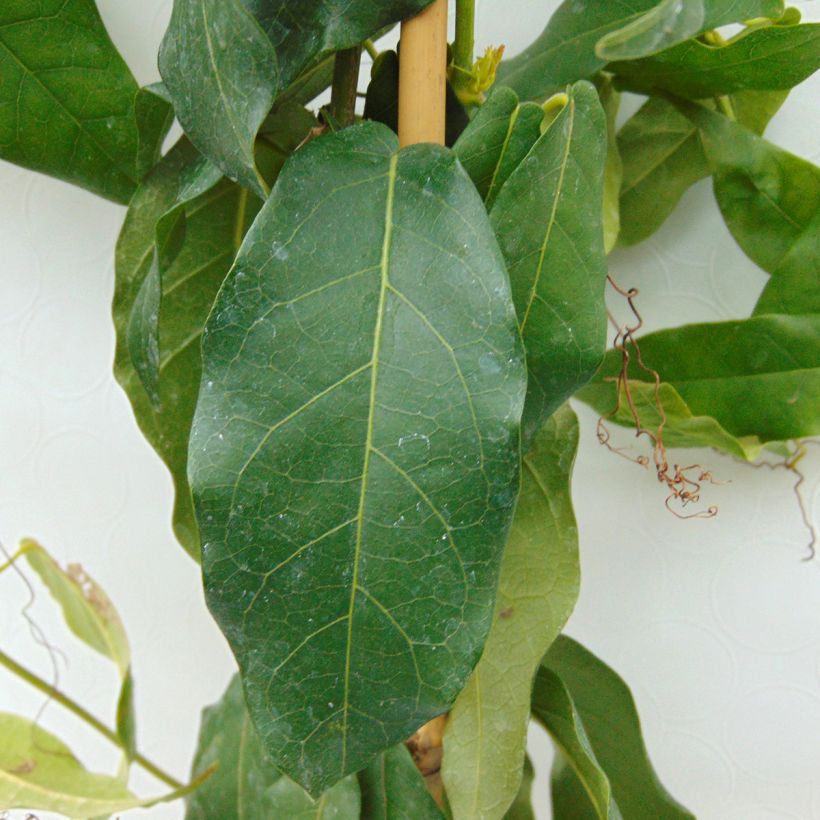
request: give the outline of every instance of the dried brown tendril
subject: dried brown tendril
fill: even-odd
[[[597,420],[597,432],[598,442],[612,452],[646,468],[652,464],[659,482],[665,485],[669,493],[665,501],[666,508],[677,517],[683,519],[715,517],[719,509],[715,506],[692,512],[680,512],[676,507],[684,508],[699,501],[703,483],[717,484],[710,471],[698,464],[683,466],[676,464],[670,466],[663,436],[667,418],[660,395],[661,381],[659,373],[645,363],[635,334],[643,327],[643,319],[635,303],[639,293],[637,288],[622,289],[608,273],[607,281],[614,290],[625,298],[635,322],[619,325],[612,315],[607,313],[615,331],[613,347],[621,353],[621,369],[617,376],[608,379],[616,384],[616,404],[610,411]],[[651,456],[643,454],[633,456],[624,449],[613,445],[606,421],[615,418],[621,409],[623,402],[626,406],[636,430],[636,438],[646,437],[652,446]],[[643,425],[630,385],[629,370],[633,358],[640,369],[651,376],[654,387],[654,404],[659,417],[658,426],[651,429]]]

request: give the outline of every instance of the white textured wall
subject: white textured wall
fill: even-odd
[[[662,490],[650,474],[599,448],[591,415],[582,409],[582,445],[574,483],[583,565],[582,595],[568,630],[618,669],[632,686],[640,706],[651,753],[664,782],[703,820],[775,820],[820,818],[820,563],[801,563],[807,539],[791,489],[793,477],[783,471],[754,470],[708,452],[680,456],[705,463],[728,485],[708,489],[708,499],[721,507],[715,520],[680,522],[664,510]],[[162,464],[141,437],[124,396],[110,375],[114,338],[109,313],[113,274],[113,248],[123,209],[53,180],[0,163],[0,536],[9,548],[25,533],[36,536],[63,561],[82,561],[114,599],[128,628],[134,652],[141,750],[182,779],[188,771],[202,706],[218,698],[233,668],[227,647],[204,608],[196,567],[175,543],[170,530],[171,484]],[[613,255],[613,271],[622,285],[641,287],[641,309],[650,329],[691,321],[741,317],[749,312],[766,277],[737,249],[721,222],[708,181],[693,187],[666,226],[645,245]],[[101,716],[111,716],[117,687],[110,667],[75,644],[43,592],[31,610],[54,644],[70,649],[70,665],[61,667],[61,687]],[[101,1],[104,16],[114,39],[142,83],[157,79],[154,55],[169,15],[169,0]],[[505,42],[511,54],[525,45],[557,3],[540,0],[480,1],[478,47]],[[767,133],[774,142],[816,161],[820,159],[819,77],[795,90]],[[0,646],[48,678],[48,656],[31,638],[20,613],[28,594],[17,577],[0,575]],[[111,747],[54,704],[41,718],[44,725],[67,737],[88,765],[103,770],[116,760]],[[41,696],[0,669],[0,708],[34,715],[43,702]],[[546,739],[534,731],[539,817],[550,817],[542,774],[549,768]],[[807,459],[806,504],[817,513],[819,447]],[[182,806],[161,806],[141,815],[156,820],[182,817]],[[146,794],[159,785],[137,772],[132,785]],[[815,3],[799,3],[808,19],[820,19]]]

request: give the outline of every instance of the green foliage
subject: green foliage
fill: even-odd
[[[203,384],[192,431],[190,473],[203,545],[203,570],[209,607],[228,637],[241,666],[251,715],[277,766],[315,794],[413,732],[418,725],[449,707],[475,664],[490,624],[500,556],[518,492],[518,430],[525,375],[506,273],[482,201],[451,153],[428,145],[397,152],[395,137],[384,125],[366,124],[326,136],[294,155],[260,213],[212,309],[203,346]]]
[[[154,163],[168,124],[168,104],[152,93],[138,97],[138,85],[106,34],[93,0],[42,0],[33,6],[28,0],[6,0],[0,11],[0,158],[69,181],[114,201],[127,202],[145,171]]]
[[[651,97],[623,126],[617,137],[618,147],[623,164],[623,177],[620,193],[620,210],[623,222],[619,237],[622,244],[634,244],[647,238],[655,232],[671,213],[686,190],[696,182],[710,175],[710,165],[705,156],[697,126],[670,101],[662,97]],[[743,91],[727,96],[728,104],[740,123],[760,134],[785,100],[788,91]],[[720,121],[731,122],[725,117],[719,116]]]
[[[745,90],[786,90],[800,83],[820,67],[820,23],[756,28],[742,33],[725,45],[717,47],[693,40],[644,59],[609,64],[608,69],[616,74],[625,88],[641,91],[663,90],[690,99],[698,99]]]
[[[591,77],[606,65],[610,58],[597,54],[598,44],[602,42],[601,50],[606,51],[609,36],[616,41],[635,42],[630,40],[631,26],[643,27],[647,18],[653,25],[656,15],[661,17],[659,28],[663,29],[663,15],[658,15],[653,9],[658,6],[658,0],[631,0],[627,3],[601,2],[597,0],[564,0],[536,41],[517,56],[501,63],[498,73],[498,82],[513,89],[524,99],[544,99],[568,83]],[[761,17],[779,17],[783,7],[782,0],[744,0],[740,3],[723,0],[704,0],[704,21],[696,33],[731,23]],[[692,39],[687,46],[698,42]]]
[[[493,625],[479,663],[451,711],[444,740],[443,778],[450,805],[456,817],[502,818],[519,791],[522,779],[533,676],[543,655],[561,631],[574,606],[578,592],[580,576],[576,525],[570,498],[570,480],[578,442],[578,424],[574,412],[566,405],[555,413],[538,436],[531,451],[523,458],[522,488],[502,564]]]
[[[358,776],[361,789],[362,817],[372,820],[440,820],[443,816],[426,786],[407,748],[402,744],[397,744],[374,759]]]
[[[604,298],[606,267],[603,240],[603,190],[607,143],[605,118],[593,85],[580,82],[569,89],[566,105],[505,183],[492,207],[491,220],[506,261],[521,333],[527,355],[529,383],[522,425],[524,452],[546,419],[596,372],[604,352],[606,325]]]
[[[224,820],[228,818],[287,818],[291,820],[314,820],[319,817],[344,819],[359,816],[361,799],[356,778],[352,776],[343,780],[315,801],[300,787],[279,772],[268,757],[249,719],[242,694],[242,686],[238,676],[234,676],[221,700],[204,710],[192,771],[192,779],[216,764],[217,768],[204,784],[186,799],[186,820]]]
[[[382,28],[423,9],[432,0],[355,0],[346,4],[342,14],[333,0],[304,0],[296,13],[290,0],[175,0],[171,22],[160,52],[160,70],[174,104],[176,114],[193,143],[229,176],[263,197],[269,189],[255,164],[254,137],[275,100],[326,52],[352,47]]]
[[[759,136],[790,90],[819,66],[818,29],[777,0],[565,0],[531,47],[503,63],[487,100],[473,88],[469,116],[451,89],[447,100],[448,146],[397,147],[399,51],[377,56],[360,123],[344,129],[309,108],[334,75],[334,52],[355,47],[429,5],[430,0],[176,0],[158,61],[164,82],[140,89],[108,38],[92,0],[8,0],[0,13],[0,156],[129,205],[117,246],[113,315],[117,341],[114,369],[144,434],[169,468],[176,490],[173,527],[183,547],[202,562],[207,603],[236,655],[239,671],[221,700],[204,712],[191,787],[182,787],[137,751],[130,649],[122,623],[102,589],[77,569],[64,570],[34,541],[19,550],[62,608],[69,629],[116,665],[121,683],[113,729],[58,691],[52,697],[125,752],[118,778],[87,772],[63,743],[22,717],[0,714],[0,805],[94,818],[146,804],[126,789],[129,765],[138,764],[187,798],[187,817],[532,819],[532,767],[524,752],[530,712],[548,728],[558,748],[551,789],[555,818],[690,818],[656,780],[631,695],[616,673],[561,632],[578,595],[580,559],[569,484],[580,432],[567,400],[575,395],[614,423],[662,431],[665,447],[707,446],[752,462],[765,448],[792,453],[792,440],[820,433],[820,172]],[[651,236],[692,183],[711,174],[720,213],[743,251],[771,276],[752,317],[661,330],[635,340],[605,355],[607,251]],[[430,795],[437,772],[423,778],[403,742],[426,722],[446,712],[440,794]],[[450,74],[463,89],[473,43],[473,4],[464,0]],[[618,133],[620,88],[649,97]],[[51,686],[0,652],[0,664],[51,696]],[[160,157],[173,114],[185,134]],[[727,43],[715,29],[731,23],[745,24]]]
[[[510,88],[498,87],[491,94],[454,145],[454,151],[484,200],[488,209],[492,207],[499,192],[510,175],[518,166],[540,137],[540,128],[545,116],[541,106],[530,103],[520,104],[517,95]]]
[[[533,714],[553,736],[560,751],[553,774],[553,787],[559,796],[556,817],[573,817],[572,810],[577,806],[583,792],[571,784],[575,777],[582,783],[587,796],[600,820],[623,817],[638,820],[683,820],[694,816],[672,798],[659,781],[652,767],[641,733],[640,722],[632,696],[626,684],[614,671],[582,646],[568,637],[558,638],[545,656],[537,675],[533,692]],[[573,789],[573,800],[566,800],[568,789]]]
[[[778,148],[735,123],[699,107],[679,104],[699,130],[713,179],[716,199],[729,229],[745,253],[772,276],[755,309],[755,313],[820,313],[820,170],[815,165]]]
[[[697,324],[656,332],[641,338],[640,347],[644,364],[663,375],[663,381],[673,387],[694,415],[710,417],[734,437],[756,436],[762,443],[818,435],[820,429],[820,314],[802,316],[768,315],[737,321]],[[620,372],[621,358],[619,351],[609,351],[596,380],[609,392],[608,401],[596,400],[597,407],[615,407],[615,384],[605,381]],[[653,384],[653,376],[632,361],[628,377]]]

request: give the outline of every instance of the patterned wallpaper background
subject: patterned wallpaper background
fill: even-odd
[[[820,820],[820,559],[804,564],[808,538],[792,489],[794,477],[785,471],[755,470],[710,452],[683,453],[679,458],[704,463],[725,485],[709,487],[707,503],[721,507],[717,519],[681,522],[665,511],[663,491],[650,473],[603,450],[596,441],[592,414],[581,407],[582,444],[574,481],[583,568],[582,595],[568,630],[623,674],[637,696],[650,752],[664,782],[703,820]],[[171,483],[162,465],[138,432],[125,397],[110,375],[114,341],[109,311],[113,284],[113,247],[124,209],[58,182],[0,162],[0,537],[10,549],[23,534],[37,537],[62,561],[81,561],[106,589],[123,615],[133,646],[141,750],[182,779],[189,769],[202,707],[220,696],[232,671],[231,655],[203,605],[197,568],[175,543],[170,530]],[[750,311],[766,277],[738,249],[722,224],[708,181],[694,186],[659,234],[638,247],[613,253],[612,270],[621,285],[641,288],[641,309],[649,329],[695,321],[742,317]],[[106,663],[77,648],[43,591],[29,609],[54,645],[68,648],[68,663],[60,662],[60,685],[72,696],[109,720],[114,708],[117,681]],[[113,38],[142,83],[157,80],[155,53],[170,14],[169,0],[101,0],[102,12]],[[477,47],[504,42],[512,54],[525,45],[558,2],[544,0],[480,0]],[[792,152],[820,161],[820,76],[795,89],[766,135]],[[30,593],[11,572],[0,576],[0,642],[5,650],[48,678],[49,656],[32,638],[21,615]],[[70,739],[85,763],[102,771],[117,766],[111,747],[53,704],[41,715],[43,725]],[[34,716],[42,705],[41,696],[0,670],[0,707]],[[536,758],[538,818],[550,817],[546,787],[550,753],[545,735],[533,729],[530,747]],[[820,447],[810,449],[802,494],[808,510],[818,519]],[[161,820],[183,817],[180,804],[125,815]],[[137,771],[131,784],[142,793],[158,792],[159,785]],[[802,2],[805,19],[820,20],[817,2]]]

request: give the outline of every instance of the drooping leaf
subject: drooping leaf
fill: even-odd
[[[116,732],[124,750],[124,759],[126,764],[132,760],[137,752],[137,737],[133,674],[130,669],[123,680],[117,703],[116,718]]]
[[[250,721],[242,694],[241,680],[235,675],[220,701],[204,710],[192,771],[193,778],[216,764],[217,768],[208,780],[186,799],[186,820],[253,820],[265,818],[288,820],[334,820],[347,820],[359,817],[361,803],[358,783],[354,775],[347,777],[315,801],[302,788],[279,772],[270,760]]]
[[[406,746],[400,743],[382,753],[358,774],[362,800],[362,817],[371,820],[440,820],[444,817],[430,793]]]
[[[649,92],[659,89],[693,100],[745,90],[787,90],[800,83],[820,67],[820,24],[776,25],[751,29],[722,46],[713,46],[695,39],[647,58],[609,63],[607,68],[616,74],[620,84],[631,90]]]
[[[5,809],[24,809],[55,812],[79,820],[103,816],[177,799],[198,786],[197,782],[165,796],[144,800],[131,793],[121,779],[91,772],[85,769],[65,744],[56,737],[27,719],[8,713],[0,713],[0,798],[0,805]]]
[[[503,559],[494,621],[482,657],[450,713],[445,733],[442,772],[447,797],[455,816],[486,820],[503,817],[519,792],[524,764],[533,677],[543,656],[568,619],[578,597],[579,575],[577,530],[570,497],[570,480],[578,442],[578,424],[574,412],[565,404],[548,421],[523,460],[521,493]]]
[[[449,707],[473,668],[490,627],[500,555],[515,504],[519,468],[518,430],[526,377],[504,265],[480,198],[450,151],[425,144],[396,153],[396,137],[383,125],[367,123],[314,140],[290,159],[249,235],[212,311],[203,345],[203,382],[192,433],[189,470],[203,542],[203,568],[208,604],[239,660],[251,716],[276,765],[316,795]]]
[[[529,756],[525,756],[523,775],[520,788],[510,808],[504,816],[505,820],[535,820],[535,815],[532,803],[532,792],[535,776],[534,768]]]
[[[524,451],[546,418],[594,374],[604,354],[606,328],[604,289],[607,270],[603,242],[603,190],[607,143],[605,118],[594,87],[585,81],[570,88],[567,104],[503,186],[491,211],[491,221],[507,263],[520,328],[527,354],[529,385],[522,427]]]
[[[300,85],[299,97],[304,89],[302,72],[320,66],[319,59],[327,52],[352,47],[382,28],[421,11],[432,0],[352,0],[340,8],[337,0],[304,0],[296,5],[290,0],[175,0],[171,21],[160,51],[160,71],[173,99],[178,119],[194,144],[230,178],[238,181],[264,198],[268,188],[255,166],[254,137],[275,100],[296,80]]]
[[[605,61],[634,59],[653,54],[683,42],[703,30],[706,17],[706,10],[703,0],[663,0],[621,28],[609,32],[598,41],[595,47],[596,55]]]
[[[70,182],[117,202],[127,202],[164,136],[167,125],[168,105],[158,98],[143,98],[137,109],[139,87],[106,33],[93,0],[4,0],[0,14],[0,157],[20,165]]]
[[[219,287],[232,262],[242,238],[259,207],[257,198],[225,180],[185,205],[185,235],[183,245],[162,278],[162,310],[158,313],[159,392],[156,407],[147,393],[131,356],[128,331],[137,298],[147,278],[156,274],[157,225],[198,178],[203,172],[199,155],[185,139],[170,151],[135,194],[119,238],[116,255],[116,283],[113,309],[117,340],[114,374],[129,397],[140,429],[168,466],[175,484],[174,529],[181,544],[195,558],[199,553],[199,542],[187,477],[187,440],[199,386],[200,364],[199,342],[204,323]],[[143,333],[153,332],[150,326],[141,328]]]
[[[123,678],[128,674],[131,661],[130,646],[121,620],[113,604],[99,585],[78,564],[71,564],[64,570],[42,546],[30,539],[24,539],[21,545],[28,563],[40,578],[62,610],[65,623],[75,635],[87,645],[113,662]]]
[[[694,416],[711,416],[726,432],[739,439],[755,436],[763,443],[814,435],[820,432],[820,316],[795,316],[767,315],[744,320],[694,324],[656,332],[638,339],[644,363],[659,373],[662,380],[672,386]],[[595,392],[585,390],[579,395],[597,408],[615,407],[615,385],[606,381],[621,372],[621,357],[619,351],[609,351],[595,381]],[[651,384],[654,377],[637,367],[633,355],[629,378]],[[722,439],[721,431],[707,428],[704,444]],[[671,412],[685,418],[687,410],[676,407],[672,393]],[[695,419],[690,422],[703,430],[704,422]]]
[[[623,179],[620,203],[622,220],[620,242],[627,245],[642,241],[655,232],[671,213],[686,190],[696,182],[710,174],[709,165],[704,154],[696,125],[667,100],[660,97],[652,97],[624,125],[618,135],[618,146],[623,162]],[[789,91],[742,91],[729,96],[728,100],[738,121],[760,134],[785,100]]]
[[[606,65],[606,61],[595,54],[595,47],[601,38],[636,21],[658,4],[658,0],[626,0],[622,2],[602,2],[598,0],[564,0],[536,41],[516,57],[502,62],[498,71],[498,82],[515,90],[522,99],[540,100],[561,89],[566,84],[591,77]],[[783,11],[783,0],[744,0],[738,3],[731,0],[704,0],[706,15],[702,30],[711,29],[731,23],[760,17],[777,18]]]
[[[544,658],[538,673],[533,693],[533,713],[548,729],[577,775],[584,781],[588,794],[595,794],[599,819],[618,817],[612,810],[612,802],[616,803],[623,817],[632,820],[682,819],[691,820],[694,816],[672,798],[660,782],[652,767],[641,733],[640,722],[632,696],[626,684],[615,672],[582,646],[568,637],[560,636]],[[607,814],[603,785],[599,775],[594,777],[593,762],[609,783],[612,797]],[[559,818],[569,815],[555,814]]]
[[[663,418],[657,408],[654,383],[630,380],[630,392],[643,427],[655,431],[664,420],[663,439],[665,445],[672,448],[709,447],[747,461],[754,461],[760,454],[764,445],[755,435],[736,437],[723,428],[716,419],[705,415],[695,415],[672,385],[662,382],[659,391],[660,404],[663,409]],[[596,380],[582,388],[576,395],[578,399],[590,405],[608,421],[627,427],[634,427],[634,421],[623,395],[616,414],[610,418],[609,414],[615,407],[615,390],[612,384]]]
[[[544,114],[542,107],[532,103],[519,103],[518,96],[509,88],[498,86],[491,93],[453,147],[454,151],[485,201],[487,208],[491,208],[502,186],[539,138]]]
[[[582,815],[587,813],[602,820],[621,820],[622,814],[613,794],[612,786],[606,772],[597,759],[582,719],[577,710],[571,693],[559,675],[545,665],[539,668],[533,691],[532,706],[533,714],[549,733],[556,747],[556,780],[565,765],[569,765],[586,793],[578,809]],[[558,819],[568,816],[556,811]]]
[[[380,53],[373,65],[371,79],[367,91],[364,112],[364,117],[384,124],[397,133],[398,123],[399,58],[396,52],[391,50]],[[464,107],[448,82],[446,90],[445,110],[445,144],[452,147],[468,124],[469,119]]]
[[[738,124],[698,106],[678,104],[699,129],[708,162],[713,175],[715,195],[727,226],[744,252],[772,276],[756,308],[755,313],[805,313],[820,312],[820,168],[775,146]]]

